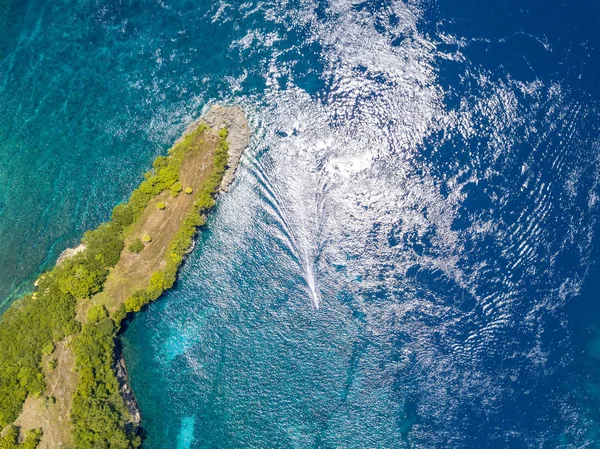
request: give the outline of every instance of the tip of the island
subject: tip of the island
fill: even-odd
[[[220,187],[220,191],[227,192],[234,179],[236,171],[243,153],[249,144],[251,133],[243,108],[237,105],[229,106],[215,104],[210,107],[208,111],[188,126],[186,133],[197,128],[200,122],[204,122],[213,129],[217,131],[225,126],[228,131],[227,141],[229,145],[228,151],[229,155],[228,165],[223,177]]]

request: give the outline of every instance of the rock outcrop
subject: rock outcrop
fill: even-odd
[[[86,249],[86,247],[83,243],[73,248],[66,248],[59,256],[56,262],[56,265],[59,265],[67,259],[72,257]]]
[[[242,155],[250,140],[251,132],[243,110],[240,106],[229,106],[213,105],[202,117],[195,121],[188,127],[188,131],[195,129],[202,120],[217,131],[226,126],[228,133],[227,141],[229,145],[228,151],[229,155],[228,165],[220,186],[221,191],[227,192],[230,185],[234,181],[235,172],[239,164]]]
[[[139,426],[141,419],[141,414],[137,402],[129,385],[128,375],[124,358],[122,353],[119,349],[118,357],[115,366],[115,373],[119,382],[120,393],[125,403],[125,405],[130,415],[130,423],[137,427]]]

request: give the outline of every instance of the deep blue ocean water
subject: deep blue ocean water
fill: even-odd
[[[142,411],[146,448],[259,448],[600,448],[600,205],[600,4],[595,1],[366,1],[208,2],[145,0],[3,0],[0,4],[0,299],[5,309],[65,247],[75,245],[83,232],[107,219],[113,206],[128,196],[150,165],[210,103],[222,101],[243,104],[255,133],[231,191],[222,198],[183,269],[177,287],[130,321],[122,339],[131,381]]]

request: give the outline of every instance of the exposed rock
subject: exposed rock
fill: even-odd
[[[66,259],[70,258],[83,251],[87,248],[84,244],[81,244],[74,248],[68,248],[63,251],[60,255],[57,260],[56,265],[58,265],[65,261]]]
[[[234,178],[234,175],[244,150],[249,144],[251,132],[243,110],[240,106],[226,107],[218,105],[213,105],[203,118],[206,123],[210,125],[213,129],[218,130],[225,126],[228,131],[227,141],[229,145],[228,151],[229,155],[228,165],[223,177],[221,185],[221,190],[226,192]]]
[[[137,427],[139,426],[141,420],[141,416],[137,402],[129,385],[128,380],[128,375],[123,354],[119,349],[119,352],[115,367],[115,372],[119,383],[120,393],[125,403],[125,405],[130,415],[130,423]]]

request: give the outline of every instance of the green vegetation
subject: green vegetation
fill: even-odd
[[[40,365],[43,349],[78,330],[79,325],[75,318],[75,298],[62,290],[59,286],[62,280],[68,276],[68,271],[61,266],[40,278],[37,296],[29,295],[16,302],[2,317],[0,328],[0,396],[0,429],[17,419],[23,402],[28,395],[38,396],[44,391],[44,379]],[[25,333],[28,338],[14,338]]]
[[[45,389],[45,380],[41,366],[42,355],[51,356],[57,343],[68,336],[74,335],[71,346],[75,354],[79,382],[72,404],[71,412],[76,448],[89,449],[126,449],[138,447],[141,441],[136,435],[125,431],[129,416],[119,392],[118,382],[113,369],[115,358],[115,340],[121,321],[128,312],[139,311],[143,306],[156,299],[175,282],[178,269],[191,245],[197,228],[205,223],[202,215],[215,205],[214,196],[219,186],[228,160],[227,131],[221,129],[212,171],[204,185],[197,190],[192,209],[170,243],[165,270],[153,273],[147,288],[134,293],[111,318],[103,307],[92,306],[83,325],[77,318],[76,309],[78,301],[84,301],[102,290],[111,268],[119,261],[126,235],[152,199],[168,189],[174,197],[183,189],[178,177],[186,152],[195,150],[196,138],[209,127],[202,123],[197,129],[180,140],[169,151],[169,157],[159,156],[153,161],[153,169],[132,194],[128,202],[119,204],[113,209],[111,221],[85,233],[82,242],[86,246],[85,250],[67,259],[39,277],[36,292],[15,302],[0,318],[0,430],[16,420],[27,396],[41,396]],[[18,428],[10,427],[4,437],[0,439],[0,449],[35,448],[41,436],[39,431],[30,431],[19,445]],[[134,240],[127,248],[134,253],[141,251],[153,239],[148,234]],[[47,362],[50,369],[56,369],[56,357]],[[190,194],[194,191],[188,186],[184,192]],[[51,404],[56,399],[48,397],[46,403]],[[14,338],[25,333],[27,338]]]
[[[120,227],[121,229],[125,229],[133,223],[134,219],[133,209],[130,205],[126,203],[117,205],[113,210],[112,215],[112,223],[116,226]]]
[[[129,244],[128,249],[131,252],[136,254],[140,252],[144,249],[144,245],[140,239],[136,238],[134,241]]]
[[[86,232],[82,241],[87,247],[88,252],[93,256],[95,260],[98,260],[106,266],[111,267],[117,263],[124,245],[123,242],[122,227],[114,223],[109,222],[101,225],[95,230]]]
[[[163,210],[167,207],[166,206],[164,202],[158,202],[156,205],[157,209],[159,210]]]
[[[178,181],[179,182],[175,182],[170,188],[171,195],[174,197],[178,196],[178,195],[182,190],[183,189],[182,184]]]
[[[41,436],[41,432],[38,430],[32,430],[27,433],[22,443],[19,443],[19,430],[16,426],[12,425],[8,428],[5,436],[2,438],[0,438],[0,449],[35,449],[40,441]]]
[[[141,290],[135,293],[125,301],[125,310],[128,312],[139,312],[143,306],[156,299],[162,294],[165,289],[165,277],[164,272],[154,272],[150,280],[148,288],[145,290]]]
[[[72,346],[76,356],[76,365],[79,376],[79,385],[74,396],[70,414],[74,425],[74,435],[76,447],[83,448],[98,448],[127,449],[139,447],[141,443],[140,437],[125,431],[128,414],[123,400],[119,392],[119,384],[113,369],[115,357],[114,350],[117,327],[104,308],[100,306],[95,306],[90,309],[87,322],[75,339]]]
[[[42,348],[42,354],[45,355],[49,355],[53,353],[55,348],[54,344],[52,343],[51,343]]]
[[[190,187],[186,187],[184,191],[185,193],[189,195],[193,193],[193,189]]]
[[[44,378],[40,364],[42,355],[51,353],[54,349],[54,344],[79,330],[80,324],[76,317],[75,307],[78,299],[87,298],[101,289],[111,267],[118,261],[123,247],[122,225],[114,223],[107,223],[92,231],[86,232],[83,241],[87,248],[38,278],[38,291],[18,301],[3,315],[0,324],[0,416],[0,428],[4,427],[16,419],[27,395],[39,396],[44,390]],[[14,338],[26,331],[28,338]]]

